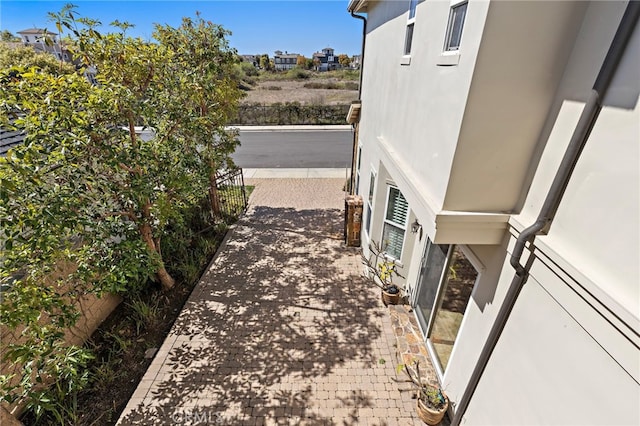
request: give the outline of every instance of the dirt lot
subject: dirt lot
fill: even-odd
[[[358,90],[320,89],[305,88],[304,85],[311,82],[320,82],[324,83],[337,82],[341,80],[327,79],[318,80],[314,79],[305,79],[303,80],[265,81],[259,82],[254,86],[253,90],[247,92],[247,96],[242,101],[242,103],[254,103],[267,104],[291,102],[298,102],[302,104],[321,104],[329,105],[350,104],[352,100],[357,100],[358,94]],[[278,86],[281,89],[273,89]]]

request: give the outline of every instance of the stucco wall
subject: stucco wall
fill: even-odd
[[[387,164],[388,169],[395,168],[409,173],[410,186],[396,182],[418,216],[429,216],[433,224],[436,212],[441,210],[447,186],[457,139],[488,3],[479,1],[470,5],[463,37],[464,49],[461,53],[459,66],[438,66],[446,30],[450,2],[436,1],[422,1],[417,6],[411,61],[410,65],[402,65],[404,44],[409,2],[375,2],[370,6],[363,81],[361,122],[359,138],[364,147],[362,176],[368,176],[368,166],[378,163],[386,144],[394,147],[394,164]],[[366,194],[368,185],[362,185],[361,193]],[[426,205],[424,194],[428,194]]]
[[[537,238],[531,274],[464,419],[465,424],[639,424],[640,374],[639,370],[640,288],[640,112],[638,108],[640,39],[636,33],[609,95],[572,178],[548,235]],[[442,67],[437,64],[448,16],[449,1],[425,1],[418,4],[411,65],[400,65],[405,32],[408,2],[372,2],[369,7],[370,25],[365,56],[361,128],[359,140],[362,145],[361,193],[366,200],[370,166],[378,170],[376,210],[372,235],[380,235],[386,189],[380,173],[398,185],[429,238],[436,233],[433,217],[446,207],[465,208],[467,200],[492,203],[477,194],[466,198],[464,191],[477,191],[482,180],[464,174],[464,164],[473,165],[473,151],[455,152],[462,137],[467,148],[473,146],[473,130],[502,126],[501,118],[491,114],[492,103],[481,103],[495,82],[488,78],[473,80],[478,64],[476,58],[482,37],[491,3],[472,1],[469,5],[458,66]],[[471,299],[442,382],[454,403],[460,398],[514,273],[507,260],[519,231],[535,221],[626,5],[622,2],[565,3],[556,6],[537,1],[546,12],[555,7],[564,14],[545,20],[544,16],[521,14],[518,19],[535,19],[529,29],[544,32],[545,24],[568,28],[555,28],[555,49],[530,50],[529,54],[546,54],[543,66],[535,69],[535,83],[521,92],[523,96],[535,95],[535,114],[523,132],[516,128],[514,134],[527,136],[526,153],[515,168],[499,179],[509,179],[511,172],[518,174],[511,183],[494,188],[498,195],[505,191],[515,211],[502,244],[468,246],[484,267]],[[408,286],[415,286],[425,240],[411,239],[412,251],[405,264]],[[479,147],[483,156],[503,158],[500,142]],[[473,167],[475,175],[495,179],[489,168]],[[498,130],[504,139],[517,121]],[[526,73],[511,78],[524,84],[530,80]],[[467,94],[475,83],[482,85],[471,96]],[[504,62],[509,61],[509,49],[504,49]],[[508,27],[502,25],[503,37],[508,37]],[[525,51],[518,51],[516,57],[526,56]],[[562,62],[554,61],[561,52]]]
[[[639,283],[640,233],[640,117],[637,76],[640,52],[638,29],[613,83],[613,95],[609,96],[579,160],[548,235],[537,237],[530,275],[464,417],[464,424],[483,425],[537,424],[640,424],[640,374],[639,328],[640,296]],[[579,117],[625,6],[622,1],[590,4],[548,118],[549,135],[521,214],[512,218],[511,248],[518,232],[535,220]],[[488,317],[470,305],[456,350],[468,359],[453,358],[445,378],[455,397],[461,393],[467,380],[469,359],[476,359]],[[513,276],[513,270],[505,260],[497,289],[506,288]]]

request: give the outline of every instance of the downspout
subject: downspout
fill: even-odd
[[[363,20],[362,40],[361,47],[360,70],[359,84],[358,95],[358,101],[361,101],[362,85],[363,77],[364,57],[366,41],[366,32],[367,20],[365,16],[355,14],[351,9],[349,11],[352,17]]]
[[[623,54],[640,16],[640,1],[629,1],[623,16],[573,134],[558,170],[537,219],[533,224],[522,231],[518,237],[509,262],[516,272],[470,378],[469,382],[457,406],[451,426],[459,426],[514,306],[520,292],[527,280],[529,273],[530,263],[524,266],[520,263],[526,244],[532,244],[537,235],[543,235],[548,232],[569,182],[574,169],[588,138],[602,108],[602,103]]]
[[[364,59],[366,40],[366,33],[367,21],[364,16],[355,14],[353,10],[349,10],[352,17],[363,20],[360,66],[359,86],[358,91],[358,97],[357,101],[361,103],[362,85],[363,79]],[[355,191],[355,177],[357,145],[357,137],[358,133],[356,129],[359,124],[357,122],[353,124],[354,129],[352,147],[351,170],[349,189],[349,193],[353,195]]]

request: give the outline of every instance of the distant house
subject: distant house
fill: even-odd
[[[297,63],[297,59],[300,55],[297,53],[289,53],[285,51],[284,55],[280,50],[275,51],[274,58],[274,66],[276,71],[284,71],[292,69],[296,67]]]
[[[353,55],[351,58],[351,59],[350,67],[353,69],[359,69],[361,65],[361,55]]]
[[[25,134],[21,131],[11,130],[0,128],[0,157],[4,157],[10,149],[14,147],[23,143]]]
[[[30,28],[18,32],[22,40],[23,45],[30,47],[39,52],[49,53],[55,56],[58,60],[62,60],[66,62],[72,62],[72,54],[59,41],[57,33],[51,32],[45,29],[35,28]]]
[[[315,69],[319,71],[325,71],[334,70],[340,68],[341,66],[339,62],[338,57],[334,52],[334,48],[326,47],[321,52],[317,52],[313,54],[313,59],[315,64]]]

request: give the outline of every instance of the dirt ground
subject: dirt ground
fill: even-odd
[[[304,88],[306,83],[319,81],[323,83],[336,82],[340,80],[328,79],[317,80],[313,79],[305,79],[303,80],[267,81],[258,82],[251,91],[246,92],[247,96],[242,101],[242,103],[254,103],[267,104],[291,102],[298,102],[302,104],[330,105],[349,104],[358,98],[358,90],[318,89]],[[280,87],[279,90],[270,89],[274,87]]]

